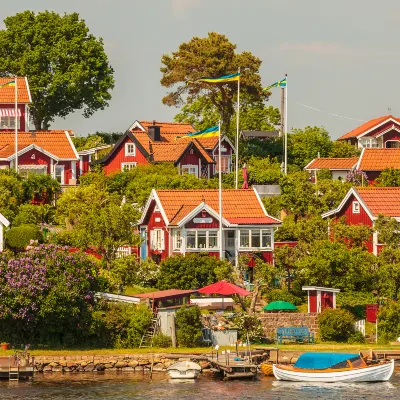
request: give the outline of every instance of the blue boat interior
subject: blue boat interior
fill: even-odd
[[[332,368],[342,368],[347,366],[346,360],[354,361],[360,360],[360,354],[340,353],[315,353],[309,352],[301,355],[297,361],[294,365],[294,367],[304,369],[313,369],[318,370]]]

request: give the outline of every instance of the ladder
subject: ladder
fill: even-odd
[[[9,369],[9,381],[18,381],[19,379],[19,366],[10,366]]]
[[[160,324],[159,318],[157,314],[153,314],[150,325],[149,326],[142,337],[141,340],[139,347],[140,348],[152,347],[153,336],[159,332]]]

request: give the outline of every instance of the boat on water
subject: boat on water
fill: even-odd
[[[309,353],[302,354],[294,365],[273,365],[273,372],[276,379],[280,380],[304,382],[369,382],[388,381],[392,375],[394,370],[394,360],[372,365],[367,365],[364,359],[358,354],[328,353]]]
[[[196,379],[201,371],[201,367],[197,364],[193,362],[189,361],[179,362],[175,363],[167,368],[167,371],[171,379]]]

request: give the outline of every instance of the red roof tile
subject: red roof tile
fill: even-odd
[[[68,131],[35,131],[34,134],[31,132],[18,132],[18,152],[33,144],[60,159],[75,159],[80,158],[75,154],[75,149],[69,137]],[[0,159],[8,158],[15,153],[15,136],[13,132],[0,132]]]
[[[188,290],[168,289],[170,290],[165,290],[161,291],[153,292],[138,294],[133,295],[132,297],[144,298],[160,300],[161,299],[165,299],[173,297],[182,297],[197,293],[199,291],[195,290]]]
[[[155,121],[155,125],[160,127],[160,130],[161,134],[165,134],[182,135],[187,134],[192,132],[196,132],[192,125],[187,123],[171,122],[161,122]],[[146,129],[146,131],[149,126],[153,126],[153,121],[137,121]]]
[[[305,167],[306,170],[320,169],[341,170],[349,170],[355,167],[358,161],[358,158],[316,158]]]
[[[371,120],[366,122],[353,130],[338,138],[338,140],[348,139],[357,137],[375,127],[377,127],[384,122],[390,118],[398,122],[400,122],[400,118],[396,118],[391,115],[386,115],[388,116],[384,116],[377,118]]]
[[[396,217],[400,217],[400,187],[360,187],[356,189],[362,199],[375,217],[382,213],[385,216]]]
[[[253,189],[244,190],[242,189],[235,190],[225,189],[222,195],[222,205],[223,217],[231,223],[246,224],[251,224],[254,220],[256,224],[280,224],[280,221],[267,215],[264,211]],[[208,190],[157,190],[156,192],[168,219],[171,222],[177,223],[203,202],[219,214],[219,192],[216,188]]]
[[[18,85],[17,90],[18,88],[18,103],[31,103],[31,99],[28,85],[25,76],[17,78]],[[15,87],[9,86],[4,87],[0,87],[0,103],[15,103]],[[15,79],[11,77],[1,78],[0,76],[0,85],[7,83]]]
[[[189,144],[187,141],[182,142],[178,141],[175,143],[170,143],[150,142],[150,149],[152,153],[154,163],[155,162],[174,162],[183,156]],[[193,140],[193,146],[203,157],[208,163],[213,163],[215,162],[196,140]]]
[[[388,168],[400,169],[400,148],[381,149],[365,148],[361,154],[358,169],[364,171],[382,171]]]

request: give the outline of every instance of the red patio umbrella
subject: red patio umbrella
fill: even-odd
[[[251,294],[250,292],[244,289],[225,280],[223,280],[218,282],[204,287],[198,290],[199,293],[206,294],[213,294],[228,295],[237,294],[241,296],[247,296]]]

